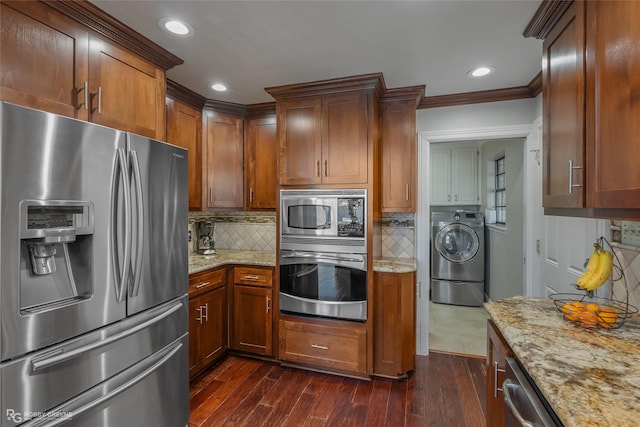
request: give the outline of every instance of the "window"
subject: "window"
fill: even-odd
[[[495,201],[496,219],[496,223],[506,225],[506,183],[505,160],[505,156],[504,156],[495,160]]]

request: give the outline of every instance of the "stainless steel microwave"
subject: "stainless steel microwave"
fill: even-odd
[[[294,250],[330,250],[342,252],[366,253],[367,225],[366,227],[367,193],[365,189],[333,190],[280,190],[280,237],[281,249]]]

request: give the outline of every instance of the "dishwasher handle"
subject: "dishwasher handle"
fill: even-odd
[[[504,398],[504,402],[509,409],[512,414],[520,424],[523,427],[535,427],[535,425],[529,421],[525,420],[516,407],[511,396],[512,392],[515,392],[522,387],[514,382],[510,379],[505,379],[502,386],[502,390]]]

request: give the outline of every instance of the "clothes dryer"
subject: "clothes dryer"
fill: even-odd
[[[484,300],[485,249],[484,244],[484,217],[481,212],[473,211],[457,211],[453,212],[432,212],[431,261],[431,301],[438,303],[469,306],[481,306]]]

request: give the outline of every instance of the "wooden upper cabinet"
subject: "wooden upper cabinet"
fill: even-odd
[[[321,123],[322,103],[320,99],[305,99],[303,100],[292,100],[284,101],[278,105],[279,153],[280,160],[279,167],[279,179],[281,185],[316,184],[321,183],[321,158],[322,154],[321,141]]]
[[[165,70],[183,62],[181,60],[111,17],[90,2],[71,2],[3,1],[1,5],[0,78],[0,100],[96,123],[161,140],[165,140]]]
[[[84,83],[88,81],[88,48],[89,38],[88,31],[80,27],[78,23],[36,2],[1,2],[0,7],[1,28],[0,49],[0,99],[5,101],[84,120],[88,119],[88,111],[85,107]]]
[[[565,13],[546,39],[543,44],[543,151],[545,158],[543,170],[543,207],[583,207],[585,203],[585,74],[584,52],[585,46],[585,36],[584,5],[580,2],[575,2]]]
[[[201,110],[195,107],[177,99],[167,98],[167,142],[179,146],[188,150],[188,176],[189,210],[201,210],[202,206],[202,193],[201,189],[202,181],[202,161],[201,157],[202,139],[202,114]]]
[[[381,108],[381,156],[382,160],[381,169],[382,212],[415,212],[417,201],[417,150],[416,127],[416,99],[399,101],[383,102]],[[423,87],[420,93],[424,93]]]
[[[245,175],[247,183],[246,200],[245,206],[247,210],[272,210],[276,208],[277,200],[277,155],[276,120],[275,115],[266,117],[249,118],[246,122],[245,157]]]
[[[126,50],[97,37],[91,37],[90,42],[89,86],[90,100],[90,121],[118,129],[161,140],[165,140],[165,76],[164,71]]]
[[[366,93],[349,93],[302,100],[285,101],[279,108],[281,126],[280,143],[280,184],[285,185],[312,184],[367,184],[368,144],[368,114]]]
[[[640,208],[640,24],[640,1],[600,1],[586,3],[587,29],[587,149],[588,205],[595,208]]]
[[[359,185],[363,186],[374,185],[374,165],[377,161],[378,139],[378,100],[385,87],[380,73],[274,87],[264,89],[276,99],[277,109],[279,182],[281,186],[296,185]]]
[[[367,184],[368,149],[369,143],[367,124],[368,120],[367,93],[354,93],[327,97],[322,99],[322,132],[321,179],[323,184]]]
[[[205,109],[205,133],[203,167],[203,205],[207,208],[242,208],[244,203],[243,188],[243,116]]]

